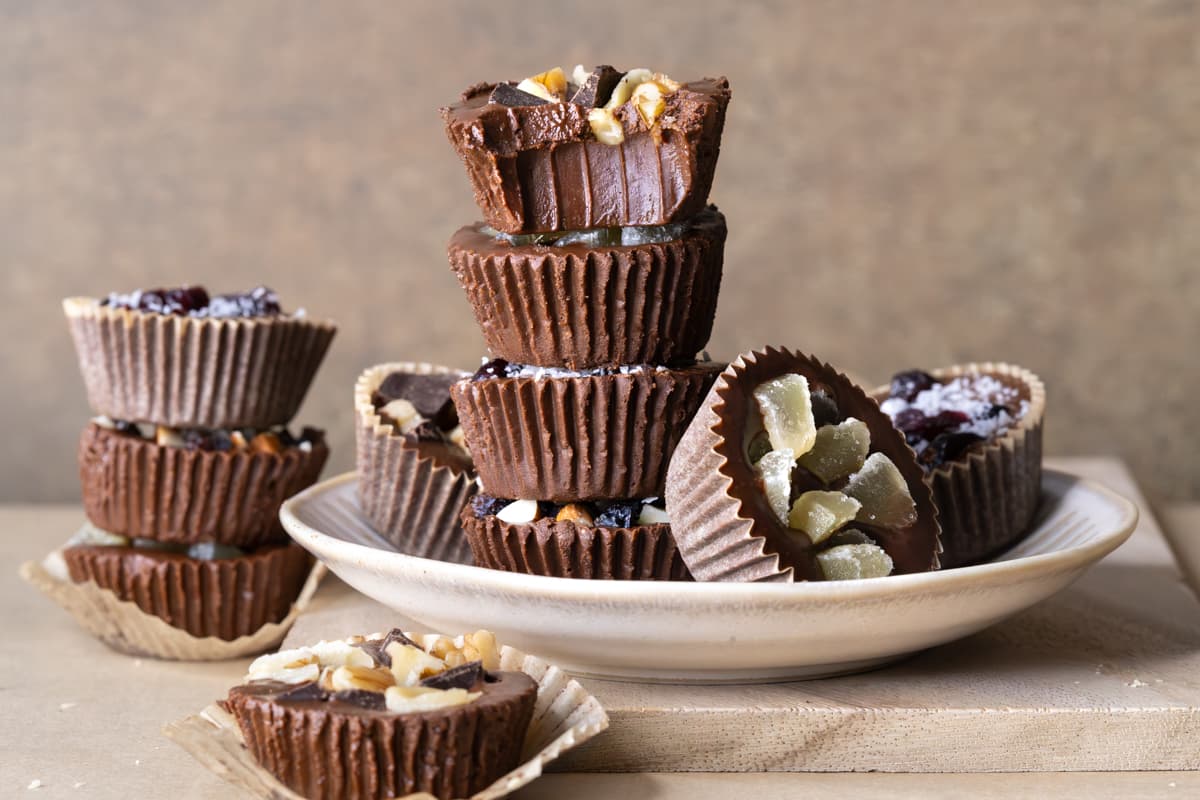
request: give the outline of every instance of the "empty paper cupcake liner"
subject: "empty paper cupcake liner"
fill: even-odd
[[[319,443],[307,451],[291,446],[278,453],[239,451],[207,451],[165,446],[90,423],[81,436],[78,455],[84,509],[90,521],[100,529],[123,536],[177,543],[213,542],[244,548],[287,539],[277,516],[282,501],[315,483],[328,456],[328,447]]]
[[[110,308],[91,298],[68,298],[64,306],[91,408],[97,413],[121,420],[154,423],[177,428],[265,428],[290,422],[299,407],[335,333],[335,325],[298,316],[261,317],[245,319],[210,319]]]
[[[360,375],[355,385],[357,489],[364,515],[374,528],[400,551],[412,555],[459,563],[471,563],[470,549],[459,524],[458,513],[478,489],[473,474],[460,471],[421,454],[408,440],[380,417],[372,402],[372,395],[390,374],[398,371],[419,374],[466,374],[449,368],[425,363],[397,362],[373,366]]]
[[[692,358],[706,346],[711,332],[720,285],[726,232],[724,217],[711,206],[700,213],[680,239],[662,243],[612,247],[558,246],[512,246],[482,232],[479,225],[462,228],[450,241],[449,261],[466,293],[490,353],[509,362],[577,369],[624,364],[661,364]]]
[[[522,747],[521,764],[485,789],[471,796],[470,800],[492,800],[508,795],[540,776],[548,764],[565,752],[584,743],[607,728],[608,718],[599,702],[576,681],[545,661],[505,645],[501,650],[500,671],[523,671],[538,683],[536,706]],[[288,788],[256,761],[247,748],[236,718],[214,703],[199,713],[167,725],[163,732],[207,768],[252,796],[261,798],[298,800],[300,796]],[[339,750],[312,751],[311,757],[318,761],[327,761],[334,774],[343,774],[348,767],[346,752]],[[407,797],[431,797],[426,794]],[[417,639],[421,634],[409,633]]]

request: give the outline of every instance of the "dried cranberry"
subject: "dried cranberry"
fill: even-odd
[[[141,437],[141,431],[135,423],[122,420],[115,420],[113,425],[116,432],[126,435]]]
[[[507,377],[511,365],[506,359],[496,358],[483,364],[472,376],[472,380],[476,381],[500,377]]]
[[[962,425],[970,422],[970,417],[961,411],[945,410],[927,419],[921,431],[923,438],[931,441],[940,435],[951,432]]]
[[[907,440],[910,445],[914,444],[923,438],[922,434],[927,420],[926,415],[917,408],[906,408],[896,414],[893,420],[894,426],[905,435]]]
[[[957,459],[972,446],[980,442],[984,441],[984,437],[968,432],[943,433],[935,437],[921,453],[918,460],[927,469],[932,470],[947,462]]]
[[[909,370],[897,373],[892,378],[890,390],[890,397],[899,398],[911,403],[922,391],[927,390],[937,383],[936,378],[920,370]]]
[[[210,433],[202,430],[190,429],[183,432],[182,437],[186,448],[190,450],[195,450],[210,451],[215,449],[214,444],[214,436]]]
[[[627,528],[632,527],[640,512],[640,501],[618,500],[608,504],[595,519],[595,525],[603,527]]]
[[[471,501],[472,508],[477,518],[481,518],[494,515],[505,507],[510,504],[510,500],[496,498],[486,494],[480,493],[474,496]]]

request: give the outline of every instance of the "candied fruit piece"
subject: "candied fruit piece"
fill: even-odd
[[[817,554],[816,558],[826,579],[831,580],[850,580],[890,576],[894,566],[892,559],[882,548],[874,544],[864,544],[837,545]]]
[[[757,462],[756,469],[762,482],[764,493],[771,508],[783,524],[788,524],[788,516],[791,487],[791,475],[795,460],[791,450],[775,450],[767,453]]]
[[[861,469],[852,476],[844,489],[845,493],[859,502],[861,507],[856,516],[857,520],[882,527],[901,528],[911,525],[917,521],[917,512],[909,487],[896,465],[885,454],[876,452],[870,455]]]
[[[812,449],[799,458],[799,464],[827,484],[850,475],[862,467],[869,452],[870,434],[866,424],[854,418],[849,418],[835,425],[826,425],[818,429]]]
[[[792,506],[789,516],[789,527],[806,533],[815,545],[822,542],[855,517],[860,508],[860,502],[840,492],[832,491],[809,491],[801,495]]]
[[[808,382],[804,376],[796,374],[787,374],[763,383],[754,389],[753,395],[762,416],[763,424],[774,450],[790,450],[797,457],[809,451],[815,442],[816,430]]]

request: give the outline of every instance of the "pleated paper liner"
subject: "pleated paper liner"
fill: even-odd
[[[520,765],[485,789],[471,796],[471,800],[491,800],[508,795],[540,776],[548,764],[565,752],[584,743],[608,727],[608,718],[599,702],[576,681],[551,664],[505,645],[501,650],[500,670],[525,672],[538,683],[536,706],[523,745]],[[244,743],[241,731],[234,717],[214,703],[199,713],[167,725],[162,731],[203,765],[232,784],[259,798],[295,800],[301,798],[255,761]],[[339,775],[349,767],[340,761],[346,750],[312,752],[312,759],[337,758],[341,764]],[[427,794],[412,794],[408,798],[431,797]]]
[[[484,490],[497,497],[564,501],[662,496],[669,457],[723,365],[705,362],[678,369],[646,368],[638,372],[576,377],[494,378],[459,382],[450,388]]]
[[[291,446],[278,453],[239,451],[205,451],[166,446],[90,423],[81,434],[78,455],[84,509],[90,521],[100,529],[123,536],[177,543],[208,541],[244,548],[287,539],[277,516],[282,501],[315,483],[328,456],[328,447],[319,443],[307,451]]]
[[[707,345],[715,314],[721,279],[726,230],[724,217],[711,205],[695,218],[690,228],[678,239],[669,242],[631,246],[511,246],[481,232],[479,224],[462,228],[451,238],[448,253],[450,263],[466,293],[488,349],[494,356],[516,363],[580,369],[623,364],[664,364],[692,358]]]
[[[291,421],[301,403],[335,333],[334,324],[298,316],[274,316],[243,319],[208,319],[104,307],[95,298],[68,298],[63,303],[92,410],[118,420],[146,422],[181,428],[267,428]]]
[[[159,616],[144,610],[138,602],[121,599],[118,595],[90,580],[79,583],[72,581],[61,549],[51,553],[41,562],[25,562],[20,569],[20,576],[65,610],[87,631],[113,649],[130,655],[182,661],[216,661],[254,655],[277,647],[300,614],[308,606],[326,569],[319,563],[307,571],[307,576],[281,619],[263,624],[256,629],[230,640],[211,635],[197,636],[180,627],[173,626]]]
[[[477,565],[499,570],[554,577],[607,580],[665,580],[686,581],[692,579],[679,553],[667,524],[644,525],[627,528],[589,527],[547,518],[524,524],[505,523],[493,515],[479,519],[469,504],[462,512],[462,523]]]
[[[1037,375],[1026,369],[1011,364],[984,362],[952,366],[930,373],[940,382],[947,382],[964,375],[988,375],[1020,392],[1020,397],[1028,402],[1028,410],[1004,435],[974,447],[963,457],[942,465],[927,476],[939,514],[944,552],[941,557],[943,568],[967,566],[998,555],[1017,543],[1027,531],[1039,504],[1041,489],[1043,427],[1046,401],[1044,385]],[[888,396],[889,387],[878,387],[871,392],[880,402]]]
[[[371,401],[372,395],[390,374],[397,371],[418,374],[466,374],[443,366],[416,362],[396,362],[369,367],[356,381],[354,396],[356,415],[356,453],[359,500],[365,516],[372,526],[402,552],[412,555],[457,563],[471,564],[470,550],[459,523],[458,513],[478,489],[473,474],[459,471],[423,454],[378,415]]]
[[[932,496],[912,450],[872,398],[833,367],[814,358],[786,349],[770,347],[738,356],[718,378],[675,451],[667,478],[666,501],[676,542],[689,569],[698,581],[790,581],[823,579],[814,551],[805,541],[786,532],[768,504],[744,451],[745,422],[754,408],[753,389],[761,383],[784,374],[798,373],[830,390],[843,418],[855,417],[868,425],[871,452],[882,452],[893,461],[908,485],[919,515],[915,525],[897,532],[872,527],[871,534],[893,559],[896,574],[927,571],[938,568],[939,528]]]

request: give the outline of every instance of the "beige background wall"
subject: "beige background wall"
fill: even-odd
[[[0,500],[61,500],[75,497],[74,441],[88,413],[57,301],[61,296],[192,281],[225,291],[267,282],[293,306],[338,319],[342,329],[300,417],[331,429],[338,470],[351,464],[350,385],[362,366],[390,358],[418,358],[470,366],[483,347],[442,253],[454,228],[476,218],[467,181],[443,135],[435,109],[476,79],[524,77],[552,65],[602,61],[662,69],[679,78],[725,72],[735,87],[714,198],[728,215],[731,233],[713,352],[722,357],[767,341],[804,348],[869,377],[883,377],[896,367],[990,358],[1015,360],[1040,372],[1051,386],[1049,449],[1056,453],[1121,453],[1156,497],[1200,497],[1200,372],[1195,368],[1200,310],[1200,4],[1178,0],[1059,0],[745,3],[607,2],[433,3],[369,2],[0,2],[0,262],[3,276]]]

